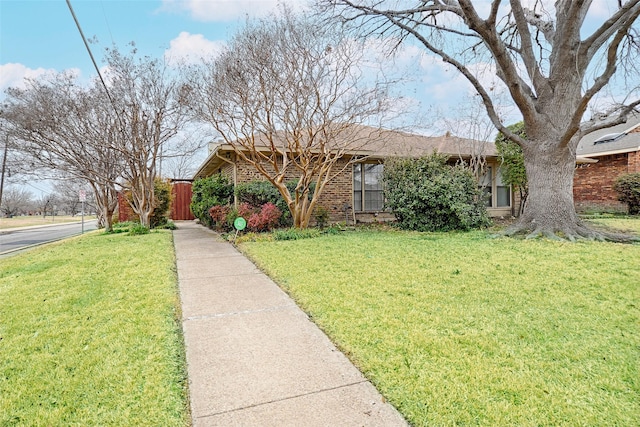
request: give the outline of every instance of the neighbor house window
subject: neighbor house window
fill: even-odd
[[[485,173],[480,178],[478,184],[484,193],[485,201],[485,205],[488,207],[511,207],[511,194],[510,187],[503,182],[502,177],[501,168],[497,167],[487,167]]]
[[[360,163],[354,165],[353,169],[354,211],[379,211],[384,209],[384,198],[382,180],[383,164],[366,164]]]

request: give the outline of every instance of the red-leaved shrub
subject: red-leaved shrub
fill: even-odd
[[[238,207],[237,212],[238,216],[242,217],[246,219],[250,218],[253,214],[259,213],[260,210],[252,205],[248,203],[240,203]]]
[[[250,229],[254,231],[268,231],[274,228],[278,225],[282,212],[272,203],[266,203],[261,207],[260,212],[253,213],[249,218],[247,224]]]
[[[226,222],[226,218],[230,211],[230,207],[227,205],[215,205],[209,209],[209,213],[214,223],[216,229],[220,230],[225,227]]]

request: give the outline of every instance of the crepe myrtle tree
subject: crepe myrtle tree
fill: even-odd
[[[5,117],[15,142],[14,150],[22,156],[24,165],[29,165],[31,172],[23,167],[22,175],[33,173],[56,180],[62,177],[79,179],[87,183],[93,190],[99,225],[110,232],[112,225],[112,218],[117,205],[117,189],[124,167],[123,156],[114,148],[120,133],[118,124],[104,90],[95,83],[85,87],[79,84],[76,75],[65,72],[28,81],[25,89],[12,88],[7,91]]]
[[[282,6],[281,13],[262,20],[249,21],[230,41],[227,49],[220,56],[205,61],[197,73],[194,85],[194,109],[199,119],[212,125],[224,142],[232,147],[238,157],[251,165],[280,192],[290,210],[294,228],[308,228],[312,214],[327,183],[357,158],[344,162],[345,156],[380,138],[380,117],[391,114],[392,106],[388,92],[392,82],[378,78],[373,67],[363,72],[364,57],[362,44],[346,37],[336,26],[328,26],[307,16],[296,15]],[[292,191],[286,184],[291,181],[297,182]]]
[[[110,105],[103,104],[107,107],[113,107],[114,112],[113,119],[118,127],[119,133],[112,146],[122,157],[125,164],[122,175],[131,193],[131,208],[138,215],[143,226],[149,228],[155,204],[154,183],[158,175],[159,159],[174,148],[173,141],[188,122],[188,105],[187,101],[190,91],[183,81],[179,70],[170,68],[164,61],[148,57],[139,57],[133,44],[130,52],[124,55],[116,48],[107,49],[106,54],[107,69],[105,73],[110,95]]]
[[[602,11],[590,13],[596,2],[559,0],[554,3],[534,0],[527,2],[516,1],[418,0],[399,2],[392,0],[317,0],[331,15],[345,21],[355,21],[369,30],[369,34],[395,36],[403,43],[410,39],[455,68],[473,87],[481,99],[494,126],[506,137],[522,147],[529,186],[529,192],[526,210],[512,227],[506,230],[507,236],[524,231],[531,237],[539,236],[622,240],[626,237],[591,230],[582,223],[576,213],[573,201],[573,177],[578,143],[583,136],[593,131],[624,122],[627,115],[639,106],[638,17],[640,13],[640,0],[610,2],[609,14],[601,19]],[[522,116],[527,137],[523,138],[507,127],[497,110],[497,91],[495,83],[487,83],[480,70],[493,69],[509,98]],[[605,113],[584,117],[589,108],[593,107],[598,95],[615,93],[619,88],[622,93],[616,103],[609,103]],[[614,82],[621,86],[612,87]]]

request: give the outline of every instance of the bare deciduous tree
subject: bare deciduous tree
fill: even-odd
[[[0,211],[7,217],[12,217],[26,212],[29,208],[33,201],[33,197],[32,193],[23,188],[8,186],[3,193],[3,198],[0,207]]]
[[[158,173],[158,160],[163,156],[168,156],[163,150],[170,150],[170,143],[187,122],[187,103],[189,92],[187,86],[182,83],[179,75],[168,68],[162,61],[147,57],[137,59],[135,49],[128,55],[123,55],[115,48],[107,51],[107,70],[106,75],[113,103],[118,113],[117,119],[120,130],[115,147],[127,165],[123,170],[124,183],[131,192],[133,210],[140,218],[141,224],[149,228],[151,215],[155,206],[154,183]]]
[[[59,209],[73,216],[81,212],[80,190],[85,192],[85,199],[86,206],[95,204],[92,197],[86,197],[91,194],[86,181],[79,179],[69,178],[67,179],[61,179],[55,182],[53,185],[54,192],[59,204]]]
[[[459,141],[455,140],[458,146],[454,148],[458,151],[459,163],[464,165],[470,169],[476,178],[480,182],[487,169],[487,163],[486,158],[489,141],[495,129],[487,117],[483,107],[476,98],[467,97],[453,112],[455,116],[454,118],[448,117],[439,110],[437,114],[438,124],[446,129],[446,132],[455,135],[464,136],[464,146],[461,146]]]
[[[26,89],[9,89],[8,94],[8,107],[5,114],[11,126],[12,135],[21,142],[15,147],[27,156],[32,169],[37,171],[41,177],[47,170],[51,178],[68,175],[85,180],[92,187],[98,210],[99,224],[110,231],[113,214],[117,205],[117,181],[121,179],[123,166],[121,156],[113,147],[119,133],[113,112],[109,108],[107,97],[99,87],[85,88],[78,86],[75,76],[68,73],[61,73],[46,79],[29,81]]]
[[[46,218],[48,212],[52,217],[56,214],[57,204],[57,199],[55,194],[43,194],[34,201],[34,206],[37,211],[42,214],[43,218]]]
[[[509,1],[473,2],[469,0],[427,0],[407,2],[399,9],[398,2],[389,0],[320,0],[323,6],[344,20],[363,22],[371,29],[370,33],[398,35],[403,39],[411,38],[455,68],[468,80],[480,96],[491,120],[497,129],[522,147],[529,181],[529,194],[525,212],[507,234],[525,231],[532,237],[542,235],[557,239],[560,233],[568,238],[625,238],[591,230],[579,220],[573,202],[573,176],[578,142],[585,134],[625,121],[627,115],[639,105],[638,36],[637,22],[640,11],[640,0],[612,2],[610,15],[596,23],[596,16],[588,16],[593,1],[558,0],[553,5],[542,1]],[[479,70],[483,63],[492,66],[524,120],[527,139],[521,138],[507,127],[497,111],[493,85],[485,84]],[[616,76],[628,84],[625,99],[614,105],[603,115],[584,120],[585,112]]]
[[[363,124],[373,125],[370,129],[377,129],[379,117],[389,109],[388,82],[366,75],[360,67],[363,55],[362,46],[332,28],[304,16],[297,16],[283,8],[282,13],[269,19],[247,23],[243,29],[232,38],[226,51],[203,66],[193,87],[197,87],[194,107],[200,119],[211,124],[225,143],[231,146],[239,158],[253,166],[262,176],[276,187],[288,205],[296,228],[306,228],[327,182],[350,164],[341,162],[350,151],[356,151],[376,137],[375,131],[363,134]],[[290,192],[286,185],[288,180],[296,181],[295,190]]]
[[[32,157],[35,167],[52,171],[56,174],[65,174],[86,180],[93,189],[98,210],[98,221],[110,231],[112,217],[117,204],[117,188],[122,187],[131,190],[134,211],[140,216],[143,225],[148,227],[155,202],[153,183],[157,174],[157,159],[170,150],[170,141],[177,133],[186,120],[183,87],[176,76],[172,76],[161,62],[147,57],[137,61],[134,49],[129,56],[121,55],[117,49],[108,50],[108,93],[97,79],[88,87],[82,87],[73,74],[61,73],[47,79],[30,81],[26,90],[9,89],[7,120],[13,125],[11,130],[22,142],[20,150]]]

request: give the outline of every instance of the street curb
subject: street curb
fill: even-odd
[[[32,249],[36,247],[46,245],[52,243],[58,242],[64,240],[97,231],[97,229],[92,230],[87,230],[63,237],[56,239],[50,240],[45,242],[37,243],[31,245],[0,252],[0,259],[12,254],[27,250]],[[10,230],[13,232],[31,229],[35,229],[48,227],[52,225],[57,225],[55,226],[70,224],[80,224],[81,220],[77,222],[61,223],[41,226],[19,227],[21,228],[5,229]],[[0,233],[0,235],[5,234],[11,234],[9,233]]]
[[[0,234],[8,234],[19,231],[26,230],[42,228],[71,224],[79,224],[83,222],[81,221],[64,222],[47,224],[30,226],[18,227],[8,228],[4,229],[0,229]],[[93,222],[93,219],[89,220]]]

